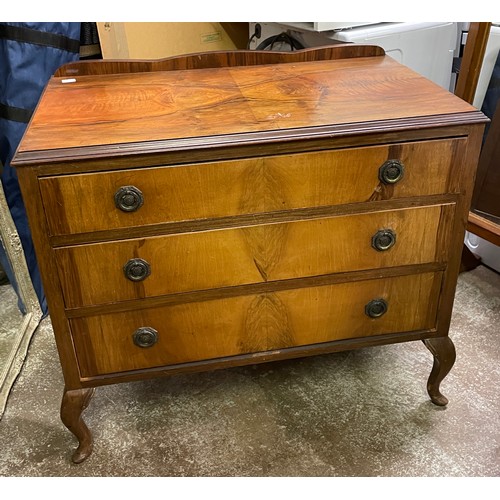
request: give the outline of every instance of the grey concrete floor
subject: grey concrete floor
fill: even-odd
[[[84,416],[95,438],[94,452],[86,462],[75,466],[69,459],[77,442],[58,419],[63,383],[49,318],[45,319],[34,336],[24,368],[13,389],[0,426],[0,476],[298,476],[386,476],[475,476],[500,476],[500,276],[482,266],[460,276],[450,335],[457,347],[457,362],[441,387],[450,400],[447,408],[436,407],[428,399],[425,388],[433,359],[421,342],[392,345],[262,365],[216,371],[98,388]]]

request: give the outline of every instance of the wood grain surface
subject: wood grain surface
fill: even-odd
[[[269,156],[231,161],[141,169],[133,169],[110,172],[44,177],[39,181],[51,235],[71,234],[164,223],[294,209],[447,193],[451,165],[462,160],[454,152],[465,146],[466,138],[426,141],[298,154]],[[114,194],[123,186],[136,186],[144,194],[144,205],[135,212],[124,213],[115,207]],[[378,179],[379,168],[388,159],[400,159],[405,167],[405,176],[397,185],[385,185]]]
[[[82,376],[86,377],[228,356],[289,348],[336,340],[418,330],[431,329],[435,325],[438,294],[441,280],[441,273],[429,273],[395,278],[292,290],[275,293],[253,295],[125,313],[71,319],[74,342]],[[158,342],[150,348],[137,347],[131,338],[136,329],[148,326],[158,330]],[[370,300],[384,297],[388,304],[387,313],[376,320],[365,315],[365,306]]]
[[[256,66],[97,76],[80,76],[65,84],[66,79],[58,77],[51,78],[17,153],[45,150],[180,139],[352,123],[362,121],[366,122],[441,115],[452,113],[468,113],[477,111],[472,106],[387,56]]]
[[[126,240],[116,242],[74,246],[56,249],[59,276],[67,307],[72,308],[183,292],[305,277],[351,271],[427,263],[446,259],[447,238],[441,240],[441,234],[449,235],[454,205],[436,206],[275,224],[269,224],[230,229]],[[151,266],[151,275],[138,282],[131,281],[125,276],[124,265],[133,258],[141,258]],[[396,243],[388,251],[377,251],[372,246],[372,238],[378,230],[391,229],[396,236]]]

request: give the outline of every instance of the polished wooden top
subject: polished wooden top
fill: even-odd
[[[17,152],[16,164],[20,165],[25,154],[32,158],[35,153],[56,150],[104,145],[137,144],[138,151],[144,142],[190,140],[191,144],[201,143],[209,137],[231,136],[233,141],[238,141],[238,134],[267,133],[274,131],[296,131],[311,127],[332,129],[350,124],[397,120],[413,118],[417,121],[436,116],[477,112],[471,105],[387,56],[267,65],[92,76],[52,77]]]

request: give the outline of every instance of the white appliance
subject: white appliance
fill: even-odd
[[[474,254],[480,257],[482,263],[500,273],[500,248],[486,240],[485,240],[470,232],[466,231],[465,243],[472,252]]]
[[[371,22],[309,22],[289,23],[285,23],[286,26],[292,27],[304,30],[320,32],[337,30],[350,29],[354,27],[371,25],[380,23],[376,22]]]
[[[452,72],[453,58],[457,40],[457,23],[449,22],[407,22],[403,23],[258,23],[261,27],[261,35],[260,39],[253,38],[249,48],[254,49],[266,38],[286,31],[304,44],[307,48],[335,43],[353,43],[377,45],[383,48],[388,55],[445,88],[449,91]],[[254,33],[256,23],[250,23],[250,36]]]

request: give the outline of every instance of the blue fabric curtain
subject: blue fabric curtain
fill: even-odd
[[[10,164],[19,143],[26,129],[28,121],[36,106],[46,84],[57,68],[64,64],[79,59],[79,51],[81,23],[62,23],[0,23],[0,160],[2,164],[1,180],[9,208],[20,237],[33,284],[45,315],[48,311],[24,206],[15,170]],[[17,293],[17,288],[11,268],[6,257],[4,249],[0,246],[0,261]],[[24,305],[20,302],[20,308],[24,313]]]

